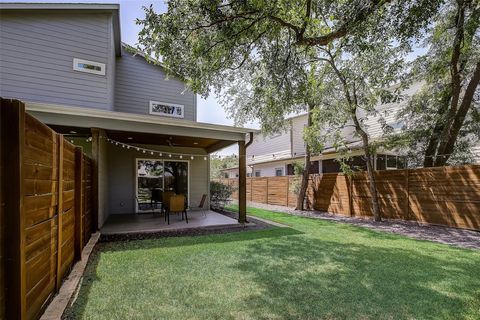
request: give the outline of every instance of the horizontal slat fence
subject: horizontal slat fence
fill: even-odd
[[[1,99],[2,147],[2,199],[5,199],[2,215],[5,219],[5,235],[1,235],[0,239],[5,238],[7,251],[1,267],[6,269],[8,274],[4,286],[7,293],[5,297],[5,314],[7,319],[38,319],[49,301],[56,292],[78,256],[75,256],[76,248],[81,250],[87,241],[78,242],[79,236],[87,230],[86,236],[91,235],[91,226],[85,226],[85,220],[91,221],[91,205],[84,206],[90,210],[81,212],[85,219],[76,218],[77,203],[82,203],[91,200],[90,189],[82,190],[77,188],[78,183],[76,174],[78,170],[90,171],[87,182],[91,180],[92,162],[84,158],[80,148],[73,145],[51,129],[27,113],[22,103],[14,100]],[[79,162],[76,156],[78,152],[82,155]]]
[[[480,230],[480,165],[467,165],[465,166],[376,171],[375,176],[379,198],[379,203],[382,214],[384,218],[411,220],[426,223],[443,225],[468,229]],[[358,172],[351,176],[346,176],[340,173],[317,174],[310,177],[306,200],[315,210],[326,211],[346,216],[373,217],[371,206],[371,196],[369,186],[369,180],[366,172]],[[259,177],[247,178],[247,201],[295,207],[296,203],[295,185],[299,184],[300,177],[294,176],[282,177]],[[235,185],[237,179],[219,179],[220,182]]]

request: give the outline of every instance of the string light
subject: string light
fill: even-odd
[[[111,143],[117,145],[115,146],[120,146],[127,149],[133,148],[140,152],[140,151],[145,154],[145,153],[149,153],[151,155],[155,155],[158,151],[158,154],[161,158],[164,154],[163,153],[156,150],[149,149],[136,146],[129,145],[129,144],[117,141],[114,140],[104,136],[100,136],[101,139],[104,139]],[[192,160],[195,160],[195,156],[201,156],[197,154],[174,153],[173,153],[168,153],[168,157],[172,159],[172,156],[178,156],[179,159],[183,159],[183,156],[188,157]],[[230,156],[215,155],[211,155],[211,157],[218,158],[220,159],[224,157],[228,157]],[[208,160],[208,159],[207,155],[202,158],[206,161]],[[86,140],[92,140],[92,138],[91,137]],[[237,158],[237,155],[233,155],[233,157]],[[254,157],[253,155],[252,158]]]

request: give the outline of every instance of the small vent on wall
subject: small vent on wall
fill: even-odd
[[[82,72],[91,73],[99,75],[105,75],[105,64],[103,63],[96,62],[75,58],[73,60],[73,69],[76,71]]]

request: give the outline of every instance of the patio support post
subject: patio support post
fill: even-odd
[[[108,217],[107,203],[108,191],[108,168],[107,159],[108,155],[107,148],[107,135],[105,129],[95,128],[91,128],[92,136],[92,157],[94,165],[93,170],[93,207],[95,208],[93,216],[94,222],[94,230],[98,230],[101,228]]]
[[[238,219],[239,223],[243,223],[247,222],[246,219],[246,148],[245,141],[238,141],[239,149],[239,188],[238,192],[239,208],[239,217]]]

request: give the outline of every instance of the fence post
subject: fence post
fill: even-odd
[[[406,179],[406,215],[405,219],[410,219],[410,215],[409,210],[410,212],[409,197],[409,168],[405,169]]]
[[[285,177],[287,178],[286,191],[286,205],[288,208],[289,204],[289,191],[290,179],[288,175]]]
[[[2,132],[1,151],[3,168],[1,184],[6,183],[2,186],[4,203],[3,205],[5,228],[4,242],[9,245],[4,245],[5,255],[5,279],[5,307],[6,319],[26,319],[26,284],[25,261],[25,225],[23,210],[22,182],[23,176],[22,170],[25,126],[25,106],[21,101],[1,99],[1,128]]]
[[[84,229],[82,217],[83,213],[83,175],[84,171],[83,160],[83,151],[81,147],[75,147],[75,196],[75,208],[74,237],[74,248],[75,254],[74,258],[76,261],[81,260],[81,256],[83,245],[83,229]]]
[[[58,177],[57,175],[58,182],[57,184],[58,188],[57,223],[57,249],[56,286],[55,288],[58,293],[61,286],[62,278],[61,266],[62,258],[62,253],[63,235],[62,237],[63,229],[63,166],[63,162],[64,140],[63,135],[57,133],[58,157]]]
[[[266,204],[269,204],[269,179],[271,178],[267,177],[266,178]]]
[[[348,198],[349,210],[349,214],[352,218],[354,216],[353,203],[353,175],[352,175],[348,177]]]

